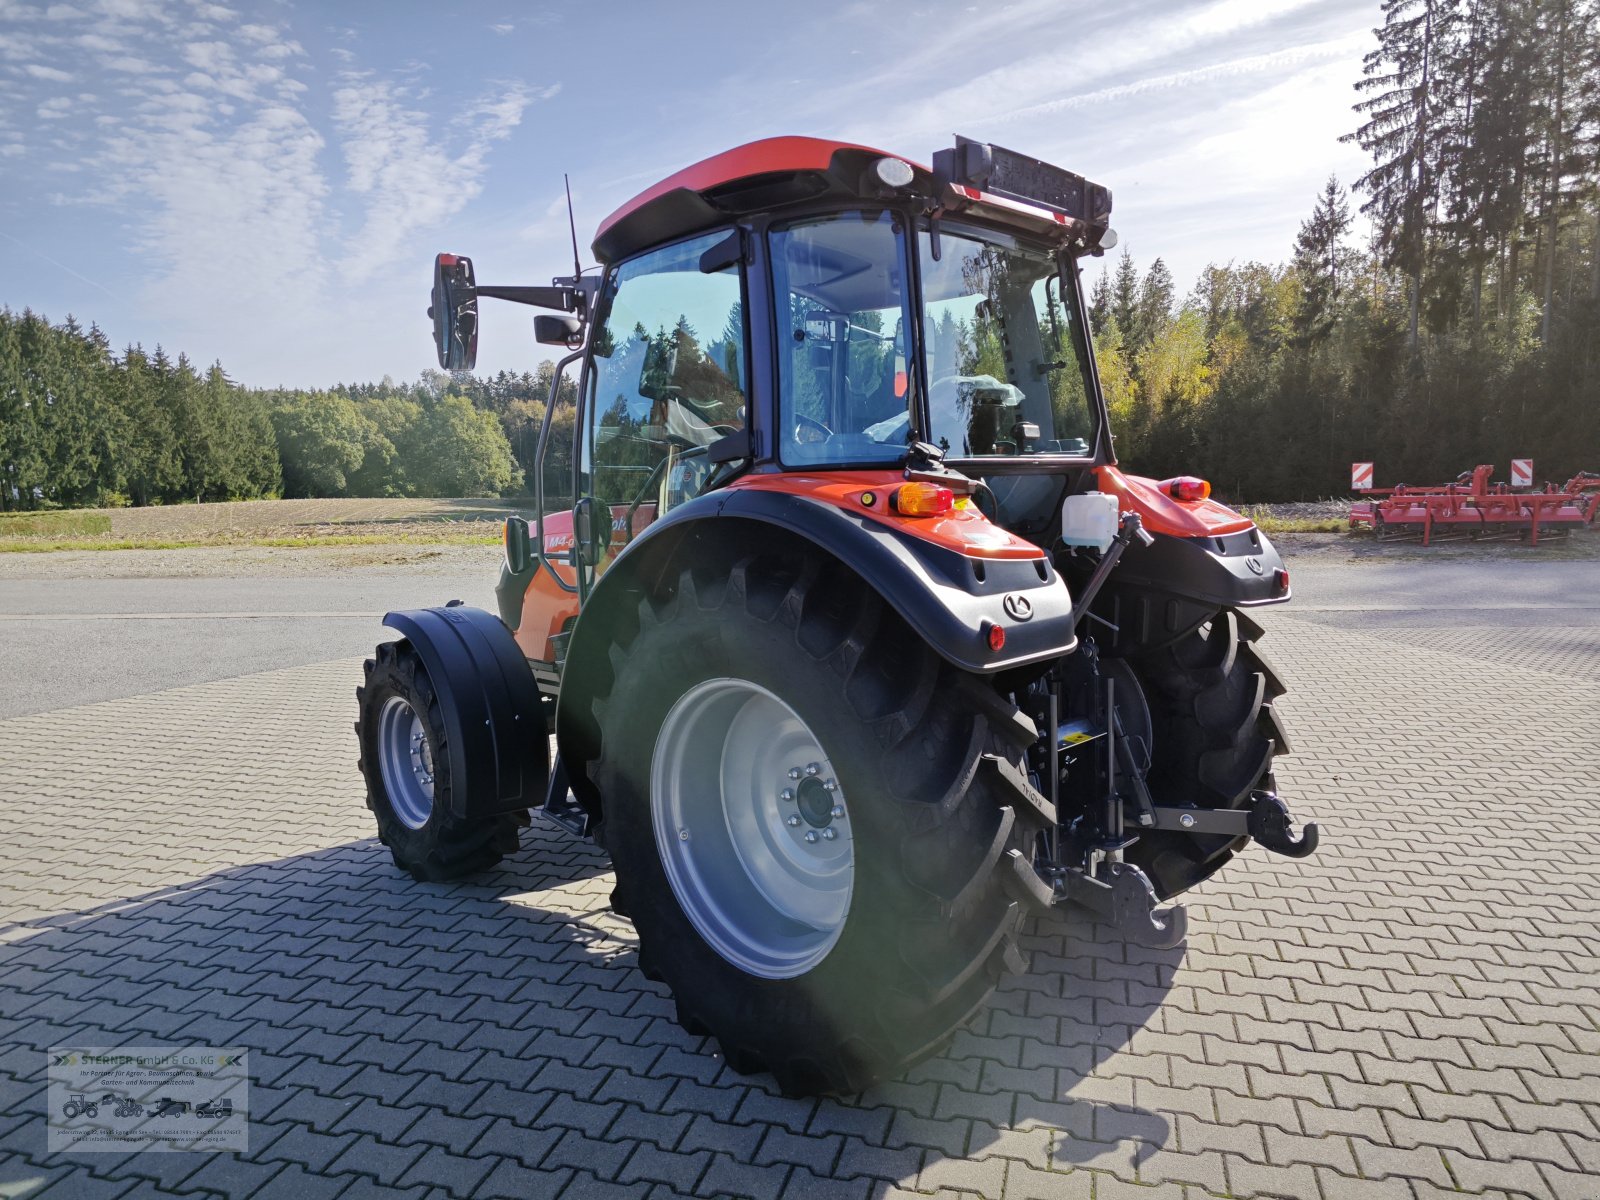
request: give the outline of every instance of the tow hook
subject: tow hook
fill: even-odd
[[[1163,949],[1176,947],[1187,934],[1187,914],[1183,906],[1174,904],[1161,911],[1157,910],[1158,901],[1150,880],[1140,868],[1123,862],[1101,862],[1098,878],[1080,870],[1067,871],[1061,878],[1062,891],[1057,902],[1076,905],[1138,944]]]
[[[1304,858],[1314,852],[1318,845],[1319,831],[1316,823],[1305,823],[1297,840],[1292,833],[1292,818],[1287,806],[1274,792],[1256,791],[1252,795],[1248,821],[1249,835],[1267,850],[1292,858]]]

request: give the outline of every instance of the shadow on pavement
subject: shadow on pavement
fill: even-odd
[[[165,1190],[300,1196],[332,1194],[360,1175],[387,1186],[436,1185],[458,1195],[536,1195],[599,1180],[670,1182],[686,1194],[805,1195],[823,1179],[884,1180],[920,1188],[958,1187],[996,1193],[1008,1159],[1059,1172],[1086,1165],[1129,1178],[1144,1155],[1171,1140],[1168,1119],[1133,1106],[1131,1078],[1094,1074],[1144,1026],[1166,995],[1184,953],[1129,947],[1088,926],[1049,921],[1030,928],[1033,973],[1011,981],[949,1048],[902,1079],[843,1100],[786,1100],[767,1076],[741,1077],[723,1065],[714,1043],[678,1028],[669,995],[637,973],[632,926],[608,911],[609,866],[599,851],[536,825],[516,857],[472,883],[417,884],[399,873],[373,839],[210,874],[190,883],[87,910],[0,928],[0,1196],[86,1194],[102,1180],[146,1179]],[[47,1155],[45,1050],[63,1044],[241,1046],[251,1050],[251,1150],[233,1154]]]

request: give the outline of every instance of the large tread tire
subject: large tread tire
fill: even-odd
[[[601,751],[589,769],[604,804],[606,845],[617,869],[613,909],[630,914],[639,935],[641,971],[671,988],[684,1029],[716,1037],[730,1066],[741,1072],[769,1071],[787,1095],[855,1093],[933,1053],[985,1002],[1005,972],[1025,968],[1015,940],[1024,912],[1048,906],[1050,891],[1033,877],[1030,852],[1048,807],[1027,780],[1022,750],[1036,738],[1030,721],[988,683],[948,666],[858,579],[834,561],[777,554],[734,558],[697,565],[640,601],[636,629],[617,632],[612,687],[594,703]],[[704,940],[678,902],[657,850],[649,792],[652,759],[661,724],[674,703],[698,682],[718,678],[746,679],[778,694],[810,727],[833,763],[849,805],[855,858],[852,900],[838,941],[819,963],[792,979],[759,978],[732,965]]]
[[[420,881],[447,881],[488,869],[518,848],[519,813],[510,813],[462,820],[451,813],[450,746],[438,696],[425,666],[408,638],[377,645],[374,658],[364,661],[365,683],[356,689],[359,713],[355,727],[360,748],[359,766],[367,782],[367,805],[375,816],[380,840],[389,849],[395,865]],[[434,773],[433,805],[424,825],[413,829],[398,817],[385,785],[377,744],[379,715],[388,699],[397,695],[405,699],[420,718],[433,753]]]
[[[1255,644],[1263,630],[1251,617],[1224,609],[1191,634],[1168,647],[1130,662],[1146,696],[1152,727],[1152,761],[1146,782],[1157,805],[1228,809],[1247,808],[1254,790],[1275,790],[1272,766],[1275,755],[1288,753],[1290,743],[1272,703],[1286,691],[1279,675]],[[1142,833],[1125,857],[1148,874],[1160,899],[1172,897],[1210,877],[1247,843],[1249,838],[1162,831]]]

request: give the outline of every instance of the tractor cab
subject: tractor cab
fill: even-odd
[[[990,477],[985,491],[1002,523],[1045,527],[1064,490],[1060,475],[1113,460],[1088,338],[1076,260],[1112,246],[1109,191],[1081,177],[1008,150],[960,139],[928,168],[864,146],[789,136],[757,142],[697,163],[635,197],[603,222],[592,246],[603,267],[600,279],[578,273],[551,288],[447,289],[463,258],[440,255],[434,310],[442,361],[474,344],[478,294],[559,308],[572,316],[538,320],[541,339],[584,347],[570,362],[581,372],[577,523],[592,526],[590,566],[596,567],[676,505],[743,475],[791,471],[898,470],[919,454],[965,475]],[[452,337],[447,311],[471,328]]]

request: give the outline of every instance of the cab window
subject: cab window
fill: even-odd
[[[614,523],[634,513],[630,534],[674,504],[697,494],[710,474],[706,447],[745,426],[747,374],[741,271],[735,266],[708,273],[701,270],[702,256],[729,236],[725,230],[647,253],[616,268],[602,297],[600,322],[594,333],[580,477],[582,492],[613,508]]]
[[[891,213],[834,215],[785,227],[769,235],[778,328],[779,406],[778,454],[784,465],[857,464],[897,461],[906,452],[915,400],[907,359],[911,316],[907,307],[904,227]]]

